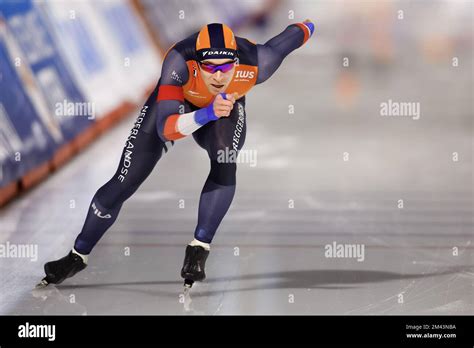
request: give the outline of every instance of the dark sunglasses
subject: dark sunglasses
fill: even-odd
[[[234,61],[230,62],[218,65],[213,64],[209,63],[203,63],[199,62],[200,67],[205,71],[209,73],[213,74],[220,70],[221,72],[225,73],[231,70],[234,66],[236,62],[237,61]]]

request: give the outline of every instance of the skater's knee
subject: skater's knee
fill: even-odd
[[[220,185],[228,186],[236,184],[236,163],[221,163],[215,160],[211,160],[211,168],[209,178],[214,182]]]
[[[94,200],[98,201],[104,208],[109,209],[113,209],[122,205],[124,201],[128,198],[125,191],[127,191],[126,187],[125,187],[114,182],[114,177],[111,180],[98,189],[94,197]]]

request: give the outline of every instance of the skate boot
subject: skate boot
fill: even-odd
[[[47,262],[44,266],[44,268],[46,275],[40,283],[35,287],[39,288],[44,287],[51,283],[56,284],[60,284],[66,279],[73,276],[80,271],[86,268],[87,266],[82,257],[71,250],[68,255],[60,259],[55,261]]]
[[[205,271],[205,263],[207,258],[210,252],[201,246],[194,246],[188,245],[186,248],[185,257],[183,267],[181,271],[181,277],[184,278],[184,286],[190,289],[195,281],[201,281],[206,278]]]

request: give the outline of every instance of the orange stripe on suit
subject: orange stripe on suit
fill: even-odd
[[[184,102],[184,95],[182,86],[163,85],[161,86],[160,86],[158,91],[157,102],[161,101],[162,100],[178,100],[182,102]]]
[[[297,25],[303,30],[304,34],[304,39],[303,44],[309,39],[310,35],[310,31],[308,27],[305,24],[301,23],[296,23],[296,25]]]
[[[181,116],[178,114],[169,115],[165,122],[163,134],[164,137],[169,140],[176,140],[184,137],[184,135],[177,131],[176,128],[177,123],[178,119]]]

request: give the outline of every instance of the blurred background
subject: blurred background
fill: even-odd
[[[226,22],[238,36],[263,44],[291,24],[310,19],[315,23],[315,34],[305,45],[288,56],[273,77],[247,94],[247,139],[244,147],[257,155],[256,165],[240,163],[236,198],[216,237],[214,252],[222,263],[209,265],[211,274],[223,273],[224,283],[211,283],[200,294],[201,313],[269,313],[473,313],[473,214],[473,1],[254,0],[188,0],[2,1],[0,5],[0,194],[0,242],[35,243],[41,248],[38,263],[9,259],[0,269],[16,280],[2,286],[4,313],[56,313],[13,289],[25,289],[41,277],[41,262],[64,255],[81,229],[93,193],[114,174],[125,141],[143,103],[159,79],[163,55],[170,46],[211,22]],[[150,264],[149,274],[158,277],[151,263],[159,259],[174,266],[158,276],[173,281],[154,284],[160,289],[139,296],[160,295],[170,299],[169,303],[140,309],[149,313],[179,313],[174,300],[179,266],[183,246],[193,234],[200,190],[208,172],[207,156],[189,137],[178,141],[135,195],[125,205],[117,222],[96,248],[101,267],[91,264],[89,276],[76,281],[93,283],[110,271],[108,280],[142,272],[133,268]],[[322,251],[325,244],[335,240],[365,244],[368,255],[364,263],[350,264],[351,260],[328,261]],[[274,291],[291,288],[299,296],[310,296],[306,288],[332,287],[338,291],[289,306],[286,294],[279,300]],[[133,313],[135,309],[124,304],[115,306],[83,295],[90,313]],[[141,250],[135,266],[125,265],[121,251],[125,245]],[[359,285],[349,299],[338,292],[354,283]],[[408,297],[405,307],[395,305],[401,291]],[[243,250],[238,260],[231,254],[237,245]],[[115,273],[112,264],[123,266],[122,273]],[[397,109],[402,105],[411,105],[404,113]],[[259,270],[261,276],[241,276]],[[335,267],[335,274],[320,270]],[[460,248],[455,258],[451,249]],[[241,282],[233,290],[232,281]],[[273,279],[266,284],[266,273]]]

